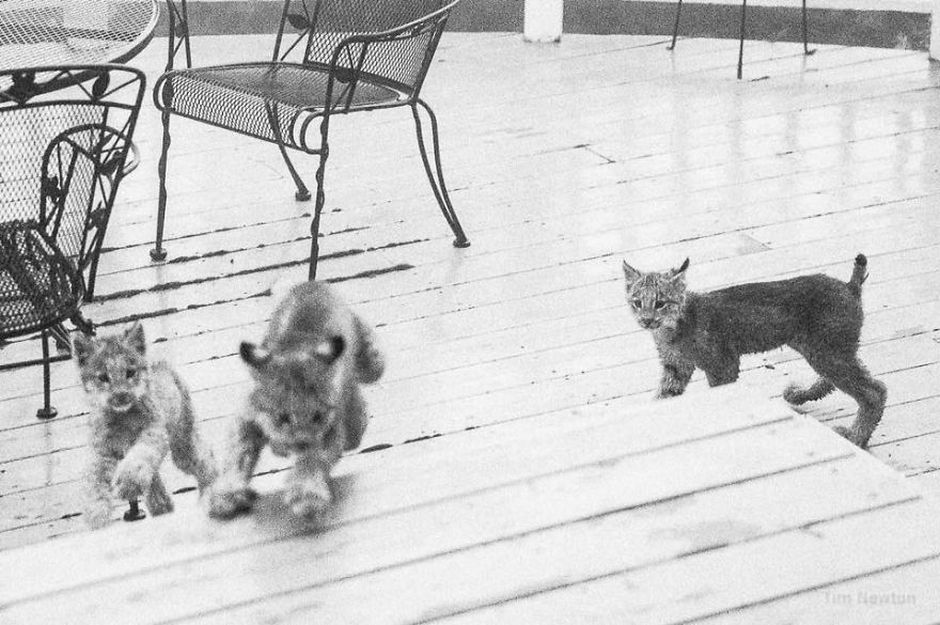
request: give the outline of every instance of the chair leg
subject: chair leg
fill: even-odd
[[[71,346],[68,333],[63,325],[60,322],[48,330],[54,340],[57,351],[61,353],[70,353]]]
[[[298,201],[307,201],[311,199],[311,194],[302,179],[299,175],[292,163],[283,144],[279,143],[277,145],[297,188],[295,195],[295,199]]]
[[[48,345],[49,333],[46,329],[41,332],[41,339],[43,358],[43,374],[44,378],[43,383],[44,404],[42,408],[37,411],[37,418],[41,420],[47,420],[53,418],[57,415],[57,410],[51,406],[50,366],[49,343]]]
[[[419,98],[412,106],[412,110],[416,126],[416,132],[420,152],[430,185],[444,217],[456,237],[453,243],[454,247],[463,248],[467,247],[471,244],[464,232],[453,207],[446,188],[441,163],[438,129],[436,117],[429,105]],[[435,168],[432,170],[424,140],[420,115],[417,107],[418,103],[426,110],[430,118],[432,134],[432,140],[435,162]]]
[[[682,6],[682,0],[678,0],[673,32],[671,45],[667,48],[672,51],[676,45],[678,29],[679,29],[680,17]]]
[[[96,281],[97,269],[97,257],[93,258],[90,266],[89,277],[82,300],[86,303],[90,303],[93,299],[94,290]]]
[[[737,71],[737,78],[742,80],[743,72],[743,52],[745,35],[746,19],[746,0],[742,0],[740,31],[739,56]]]
[[[92,336],[96,335],[93,322],[84,317],[80,312],[76,312],[69,320],[81,331],[87,335]]]
[[[295,195],[296,201],[308,201],[312,196],[293,165],[283,143],[280,127],[277,116],[277,105],[273,104],[265,103],[265,109],[267,114],[269,125],[276,139],[276,143],[282,157],[297,188]]]
[[[815,53],[815,49],[811,51],[808,47],[808,22],[807,15],[806,0],[802,0],[802,12],[801,16],[802,20],[802,32],[804,51],[804,55],[811,55]]]
[[[85,289],[85,293],[83,297],[84,302],[89,303],[93,300],[96,283],[98,265],[101,253],[101,244],[99,244],[93,253],[91,263],[88,272],[89,278]]]
[[[163,136],[161,156],[158,162],[159,184],[158,212],[157,217],[157,227],[154,247],[150,252],[150,256],[153,261],[164,261],[168,255],[163,247],[164,226],[167,196],[166,183],[166,173],[168,152],[171,141],[169,126],[171,114],[167,111],[162,111]]]
[[[329,118],[325,115],[321,123],[321,146],[319,152],[319,163],[315,178],[317,186],[314,213],[311,225],[311,250],[309,263],[308,280],[316,279],[316,274],[319,251],[319,228],[321,213],[325,203],[324,179],[326,162],[329,154],[328,143],[327,139]]]

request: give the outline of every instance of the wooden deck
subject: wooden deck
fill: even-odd
[[[120,523],[95,535],[83,534],[0,553],[0,570],[17,571],[16,581],[0,587],[0,619],[11,625],[47,622],[52,615],[63,615],[70,624],[99,623],[377,623],[674,623],[696,621],[755,623],[863,623],[933,623],[940,617],[940,535],[936,531],[937,507],[880,462],[832,434],[814,420],[740,388],[717,390],[708,407],[694,396],[633,408],[602,406],[545,414],[535,422],[520,420],[432,441],[348,458],[338,475],[340,499],[324,529],[312,534],[292,523],[275,490],[282,476],[266,475],[257,480],[268,491],[253,515],[230,522],[211,521],[194,505],[166,517],[134,525]]]
[[[620,257],[642,268],[666,266],[691,256],[690,284],[698,289],[818,271],[847,278],[856,252],[870,258],[862,358],[889,389],[889,407],[872,440],[872,454],[910,477],[907,486],[885,492],[940,491],[940,423],[937,419],[940,364],[940,212],[940,103],[937,71],[920,52],[822,46],[807,59],[796,44],[747,43],[745,81],[735,81],[736,41],[686,40],[670,55],[662,37],[566,36],[561,46],[524,46],[516,34],[446,34],[424,92],[442,122],[445,175],[473,247],[455,250],[423,176],[409,115],[401,111],[348,118],[332,124],[319,276],[332,281],[366,318],[375,323],[391,357],[387,377],[368,393],[373,415],[363,447],[375,452],[346,458],[348,470],[370,466],[394,479],[396,458],[412,457],[440,480],[427,495],[453,501],[454,522],[471,502],[457,495],[463,470],[491,472],[465,448],[472,435],[510,441],[522,463],[535,435],[560,420],[578,425],[571,432],[590,437],[595,418],[607,420],[628,455],[632,438],[683,435],[666,422],[651,431],[639,416],[659,378],[652,340],[632,322],[623,302]],[[248,375],[235,354],[239,340],[259,337],[272,302],[263,293],[278,276],[305,276],[310,203],[297,203],[276,148],[175,118],[170,167],[169,263],[151,266],[147,254],[153,234],[160,120],[148,102],[137,137],[145,162],[123,185],[99,272],[98,301],[85,310],[108,333],[130,319],[142,319],[156,351],[171,360],[190,384],[204,435],[217,445],[246,392]],[[0,374],[0,550],[83,529],[77,485],[86,436],[84,400],[71,362],[53,367],[57,420],[37,423],[42,371],[33,368]],[[784,350],[748,359],[739,386],[774,399],[790,379],[809,380],[813,374],[797,354]],[[194,51],[199,65],[264,56],[266,37],[198,38]],[[820,599],[775,586],[764,599],[739,599],[761,614],[766,600],[795,610],[819,608]],[[855,409],[850,399],[836,393],[807,411],[828,426],[848,421]],[[67,557],[56,549],[79,539],[5,553],[7,569],[30,566],[36,553],[58,554],[51,568]],[[936,559],[904,568],[902,590],[919,593],[918,570],[936,579]],[[164,473],[182,508],[194,498],[191,481],[168,468]],[[688,393],[710,413],[718,399],[697,376]],[[138,61],[155,78],[164,52],[157,39]],[[844,448],[836,436],[814,429],[814,454]],[[403,492],[399,487],[355,495],[382,506]],[[4,347],[3,359],[38,353],[36,341]],[[491,496],[526,499],[533,488],[521,481]],[[831,506],[813,485],[793,501]],[[154,522],[114,530],[141,541]],[[527,467],[536,474],[576,467],[583,460],[565,456],[570,465]],[[864,578],[847,584],[874,591],[897,587]],[[752,453],[750,439],[730,439],[728,453]],[[719,469],[721,454],[701,452],[701,469]],[[201,574],[196,547],[178,571]],[[796,527],[811,521],[768,519],[761,528]],[[859,539],[893,545],[900,539],[887,531]],[[781,557],[791,578],[804,583],[794,559]],[[265,458],[261,472],[278,472],[284,463]],[[581,532],[575,517],[550,521]],[[785,555],[788,538],[765,544]],[[420,527],[433,534],[437,521],[429,515]],[[756,489],[787,487],[771,477]],[[887,525],[902,507],[879,512]],[[659,501],[655,493],[622,506]],[[707,566],[722,567],[720,548]],[[314,159],[301,160],[311,180]],[[623,477],[624,485],[656,479]],[[485,576],[485,558],[471,564]],[[752,588],[764,578],[744,577]],[[850,578],[842,569],[830,581]],[[248,566],[237,558],[224,567]]]

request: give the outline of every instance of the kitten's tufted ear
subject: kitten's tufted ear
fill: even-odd
[[[90,336],[80,331],[75,334],[72,342],[73,348],[72,353],[80,367],[84,366],[89,358],[94,352],[94,339]]]
[[[384,355],[377,345],[377,339],[373,329],[355,314],[354,319],[358,336],[358,349],[355,361],[356,372],[360,381],[366,383],[372,383],[376,381],[382,376],[385,366],[385,359]]]
[[[267,365],[271,359],[271,355],[269,351],[260,347],[250,342],[242,342],[240,346],[239,353],[244,362],[253,368],[258,369]]]
[[[342,336],[336,335],[326,340],[320,342],[314,349],[314,355],[320,360],[328,364],[332,363],[342,355],[345,350],[346,342]]]
[[[671,269],[669,279],[672,281],[677,281],[684,278],[685,273],[689,266],[690,262],[689,258],[686,258],[680,267],[675,269]]]
[[[631,266],[624,260],[622,263],[622,266],[626,281],[629,285],[635,282],[642,276],[641,272]]]
[[[126,329],[123,336],[124,340],[130,347],[141,355],[145,355],[146,351],[146,341],[143,327],[140,321],[135,321],[130,327]]]

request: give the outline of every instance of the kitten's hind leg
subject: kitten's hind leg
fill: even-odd
[[[852,354],[832,355],[805,354],[810,365],[822,376],[830,380],[835,387],[849,395],[858,403],[859,409],[855,420],[851,426],[847,428],[840,426],[834,429],[838,433],[862,448],[866,448],[869,440],[881,419],[887,396],[887,389],[883,383],[873,378],[867,370],[858,360],[853,352]]]
[[[146,505],[151,515],[156,516],[163,514],[172,512],[175,508],[171,497],[167,491],[158,472],[154,475],[145,498]]]
[[[829,380],[823,377],[819,377],[811,386],[804,388],[792,382],[783,392],[783,398],[789,403],[793,405],[801,405],[807,402],[819,400],[831,393],[835,387]]]

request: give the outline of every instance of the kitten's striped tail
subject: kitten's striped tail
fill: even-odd
[[[868,277],[867,266],[867,258],[862,254],[858,254],[855,259],[855,263],[851,277],[847,284],[851,292],[857,297],[861,297],[861,286]]]

